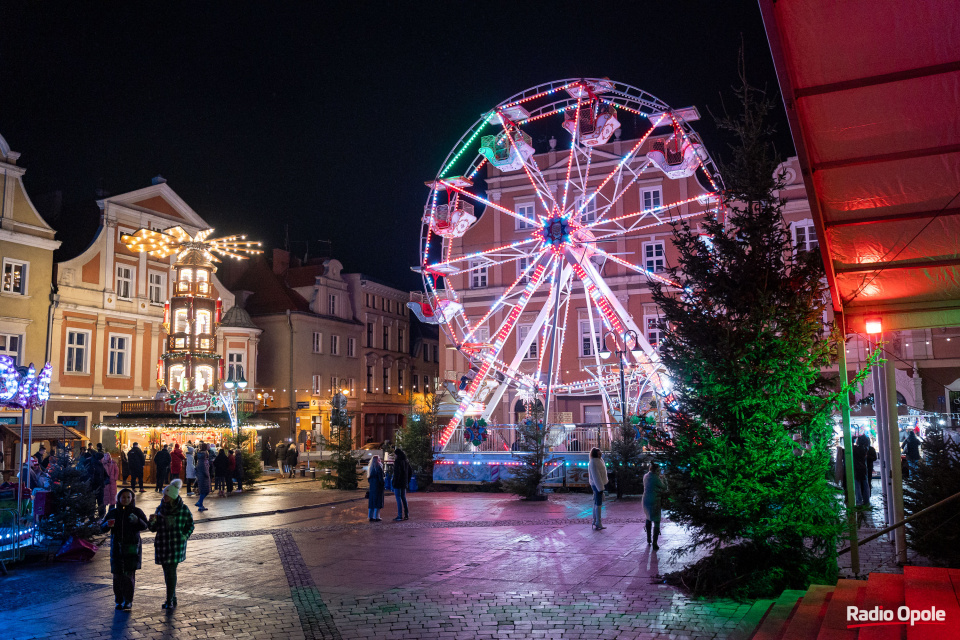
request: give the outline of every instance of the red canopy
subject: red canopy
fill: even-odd
[[[907,3],[888,0],[759,0],[823,255],[836,312],[844,314],[849,332],[863,332],[866,318],[881,317],[884,330],[960,325],[960,3],[955,0],[927,0]]]

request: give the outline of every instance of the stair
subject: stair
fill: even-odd
[[[866,581],[841,579],[835,586],[813,584],[805,591],[786,590],[776,601],[757,600],[730,636],[729,640],[960,640],[960,569],[951,569],[907,566],[903,574],[871,573]],[[894,624],[848,627],[847,612],[849,605],[871,611],[875,606],[894,613]],[[904,605],[916,610],[934,607],[945,612],[945,624],[901,624],[896,615],[898,608]]]

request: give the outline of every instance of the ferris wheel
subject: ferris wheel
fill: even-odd
[[[549,419],[551,402],[559,397],[600,395],[611,416],[638,412],[641,397],[652,392],[665,395],[670,385],[656,352],[603,275],[607,264],[621,272],[675,286],[665,275],[645,267],[630,242],[669,222],[719,211],[721,182],[716,166],[689,123],[699,118],[695,108],[674,109],[645,91],[607,79],[582,78],[561,80],[539,85],[508,98],[484,114],[458,141],[431,182],[422,222],[419,269],[424,281],[424,294],[408,305],[420,320],[441,325],[449,341],[471,364],[456,390],[458,407],[440,437],[443,446],[467,414],[489,418],[509,387],[524,401],[544,401]],[[601,361],[601,345],[593,349],[593,361],[571,378],[560,366],[564,342],[571,340],[570,315],[573,298],[585,301],[591,336],[612,332],[627,358],[626,367]],[[478,275],[497,268],[510,274],[483,305],[470,304],[466,298]],[[690,181],[679,198],[645,199],[652,178]],[[512,180],[510,190],[532,193],[532,206],[500,199],[488,185],[490,175]],[[556,135],[550,141],[553,165],[544,152],[536,152],[531,132],[539,138],[544,130]],[[636,133],[621,144],[621,127],[628,121]]]

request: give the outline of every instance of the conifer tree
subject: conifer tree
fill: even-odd
[[[439,394],[426,392],[421,397],[411,400],[408,412],[406,425],[396,433],[397,446],[401,447],[407,455],[409,463],[416,473],[432,475],[434,462],[434,440],[440,428],[438,416],[440,405]]]
[[[357,459],[352,455],[353,447],[353,439],[350,419],[345,409],[334,407],[331,414],[331,433],[334,443],[334,457],[337,473],[336,488],[349,490],[356,489],[359,481],[357,471]]]
[[[729,162],[721,165],[726,215],[707,217],[697,230],[684,220],[673,226],[679,264],[669,270],[679,289],[654,285],[654,299],[662,310],[664,337],[659,351],[675,385],[668,413],[669,435],[657,435],[665,461],[673,498],[667,507],[672,521],[688,529],[692,540],[682,551],[707,548],[710,555],[671,578],[700,594],[724,594],[744,597],[777,594],[784,588],[806,588],[811,581],[833,582],[836,577],[836,544],[842,529],[840,496],[827,480],[832,432],[827,420],[837,395],[830,394],[820,369],[830,362],[831,349],[822,322],[827,297],[820,254],[793,246],[777,192],[783,185],[765,117],[773,106],[761,91],[748,85],[741,72],[742,85],[736,92],[741,114],[717,118],[717,126],[733,135]]]
[[[524,420],[516,427],[517,449],[513,454],[514,459],[521,464],[511,468],[509,477],[502,480],[503,487],[507,492],[516,494],[528,500],[543,499],[544,466],[546,462],[547,447],[544,409],[541,401],[535,401],[530,404],[531,409]]]
[[[932,429],[927,431],[922,444],[923,459],[916,469],[912,469],[904,487],[904,505],[908,514],[917,513],[923,509],[960,492],[960,443],[946,437],[941,429]],[[907,541],[910,548],[923,556],[945,566],[954,567],[960,566],[960,500],[955,500],[907,524]]]
[[[100,531],[98,526],[96,497],[90,489],[87,470],[83,464],[73,465],[69,454],[64,450],[57,455],[51,458],[48,472],[51,481],[49,499],[52,505],[52,513],[41,518],[39,525],[40,533],[49,538],[64,541],[72,537],[87,540],[93,539]],[[99,464],[99,461],[91,460],[85,464]]]

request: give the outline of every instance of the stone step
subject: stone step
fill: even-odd
[[[799,600],[805,595],[805,591],[793,590],[785,590],[771,607],[763,621],[754,634],[751,640],[781,640],[791,618],[798,605]]]
[[[750,640],[774,603],[774,600],[757,600],[751,607],[746,614],[732,631],[727,640]]]
[[[865,581],[842,579],[838,581],[824,615],[819,634],[816,636],[817,640],[857,640],[859,629],[848,629],[847,612],[847,606],[861,606],[863,594],[866,588]]]
[[[871,573],[868,578],[862,608],[869,610],[878,606],[885,610],[892,611],[896,617],[896,610],[904,604],[904,580],[903,575],[886,573]],[[906,627],[902,625],[880,625],[874,626],[861,627],[857,640],[906,640]]]
[[[825,614],[835,588],[829,585],[811,585],[801,600],[781,640],[809,640],[817,637]]]
[[[908,640],[960,640],[960,605],[949,570],[944,568],[904,566],[904,577],[905,604],[912,609],[928,609],[932,607],[945,611],[945,624],[915,624],[906,626]]]

